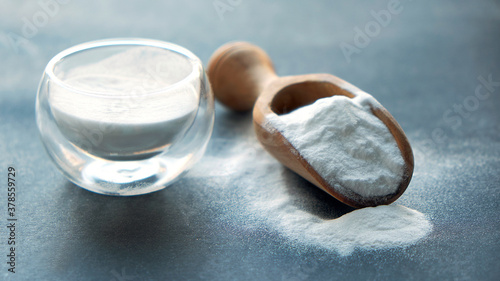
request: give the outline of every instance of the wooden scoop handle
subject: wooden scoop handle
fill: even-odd
[[[255,102],[266,86],[272,81],[277,78],[271,59],[261,48],[246,42],[236,42],[226,44],[217,49],[210,59],[207,70],[208,74],[214,94],[219,101],[230,108],[237,111],[248,111],[252,109]]]

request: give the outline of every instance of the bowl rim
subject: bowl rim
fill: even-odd
[[[194,79],[200,79],[204,72],[203,66],[201,60],[189,50],[183,47],[173,43],[158,40],[141,38],[111,38],[86,42],[71,47],[62,51],[53,57],[48,63],[45,68],[45,74],[49,77],[51,81],[64,88],[72,92],[84,95],[93,96],[101,98],[127,98],[131,95],[110,95],[97,91],[87,90],[83,90],[70,85],[57,76],[54,72],[55,65],[67,57],[74,54],[98,48],[114,46],[143,46],[159,48],[174,52],[187,58],[191,63],[192,67],[191,72],[182,79],[168,86],[164,87],[142,94],[142,97],[157,94],[172,90]]]

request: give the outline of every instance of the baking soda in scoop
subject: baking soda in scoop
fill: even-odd
[[[340,95],[318,99],[312,104],[301,107],[289,113],[280,115],[270,114],[266,116],[266,120],[282,134],[300,154],[318,173],[332,187],[339,193],[349,198],[363,197],[368,198],[390,195],[396,192],[403,176],[404,170],[404,160],[393,136],[385,124],[371,112],[369,104],[379,104],[369,95],[365,93],[354,98],[350,98]]]

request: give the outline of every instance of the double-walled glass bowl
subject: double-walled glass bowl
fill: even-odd
[[[163,188],[187,171],[203,154],[212,132],[214,119],[213,96],[201,62],[193,53],[177,45],[160,41],[144,39],[111,39],[86,43],[72,47],[56,55],[47,65],[39,86],[36,105],[37,123],[42,140],[48,153],[56,165],[69,180],[86,189],[99,193],[114,195],[136,195],[152,192]]]

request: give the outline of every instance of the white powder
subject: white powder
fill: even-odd
[[[378,102],[366,93],[360,93],[358,97],[352,99],[341,95],[320,99],[310,105],[302,107],[284,115],[268,114],[265,119],[282,134],[297,150],[308,163],[338,192],[355,201],[357,197],[370,198],[389,195],[396,192],[402,178],[404,170],[404,161],[395,140],[385,125],[370,110],[369,104],[377,106]]]
[[[94,155],[106,158],[121,158],[131,160],[147,157],[169,146],[187,130],[192,122],[197,111],[200,90],[199,75],[195,62],[175,52],[154,47],[137,46],[126,49],[110,56],[105,51],[102,55],[98,50],[94,56],[103,57],[94,62],[71,68],[71,61],[66,65],[64,61],[54,69],[56,74],[67,86],[84,92],[76,92],[55,83],[51,83],[49,100],[53,114],[62,133],[75,145]],[[166,88],[184,79],[183,87]],[[86,62],[86,56],[72,58],[73,60]]]
[[[280,220],[276,222],[281,232],[290,239],[309,245],[335,250],[342,255],[349,255],[357,248],[365,250],[371,250],[410,246],[424,237],[431,231],[432,227],[430,223],[422,213],[399,205],[384,205],[359,209],[346,214],[336,219],[328,220],[321,219],[309,213],[286,204],[279,209]],[[266,208],[274,208],[270,206]]]
[[[191,72],[196,71],[194,63],[185,57],[172,51],[154,47],[136,46],[92,63],[66,69],[63,61],[62,65],[56,67],[54,72],[67,85],[74,89],[91,93],[74,93],[65,88],[52,85],[50,100],[52,106],[75,117],[113,123],[141,123],[162,122],[169,119],[173,119],[191,114],[197,109],[199,88],[199,76],[195,75],[186,84],[190,86],[167,90],[168,92],[162,90],[188,77]]]
[[[235,142],[231,145],[230,140],[213,139],[222,143],[218,144],[226,149],[214,155],[206,157],[188,173],[188,177],[200,179],[211,184],[202,196],[213,197],[213,202],[219,202],[221,194],[228,194],[227,186],[237,191],[238,196],[223,202],[225,208],[239,210],[235,212],[227,211],[229,217],[220,218],[226,222],[230,219],[238,219],[240,227],[264,228],[276,232],[291,242],[291,247],[311,247],[335,251],[344,256],[349,255],[357,248],[361,250],[369,250],[386,249],[410,246],[425,238],[432,231],[432,225],[425,215],[417,211],[398,205],[379,206],[355,210],[336,219],[323,219],[313,212],[303,208],[301,202],[309,202],[318,198],[309,193],[308,184],[293,179],[287,170],[280,168],[280,164],[261,148],[252,134],[248,139]],[[243,173],[241,167],[246,167]],[[313,206],[317,203],[307,203]]]

